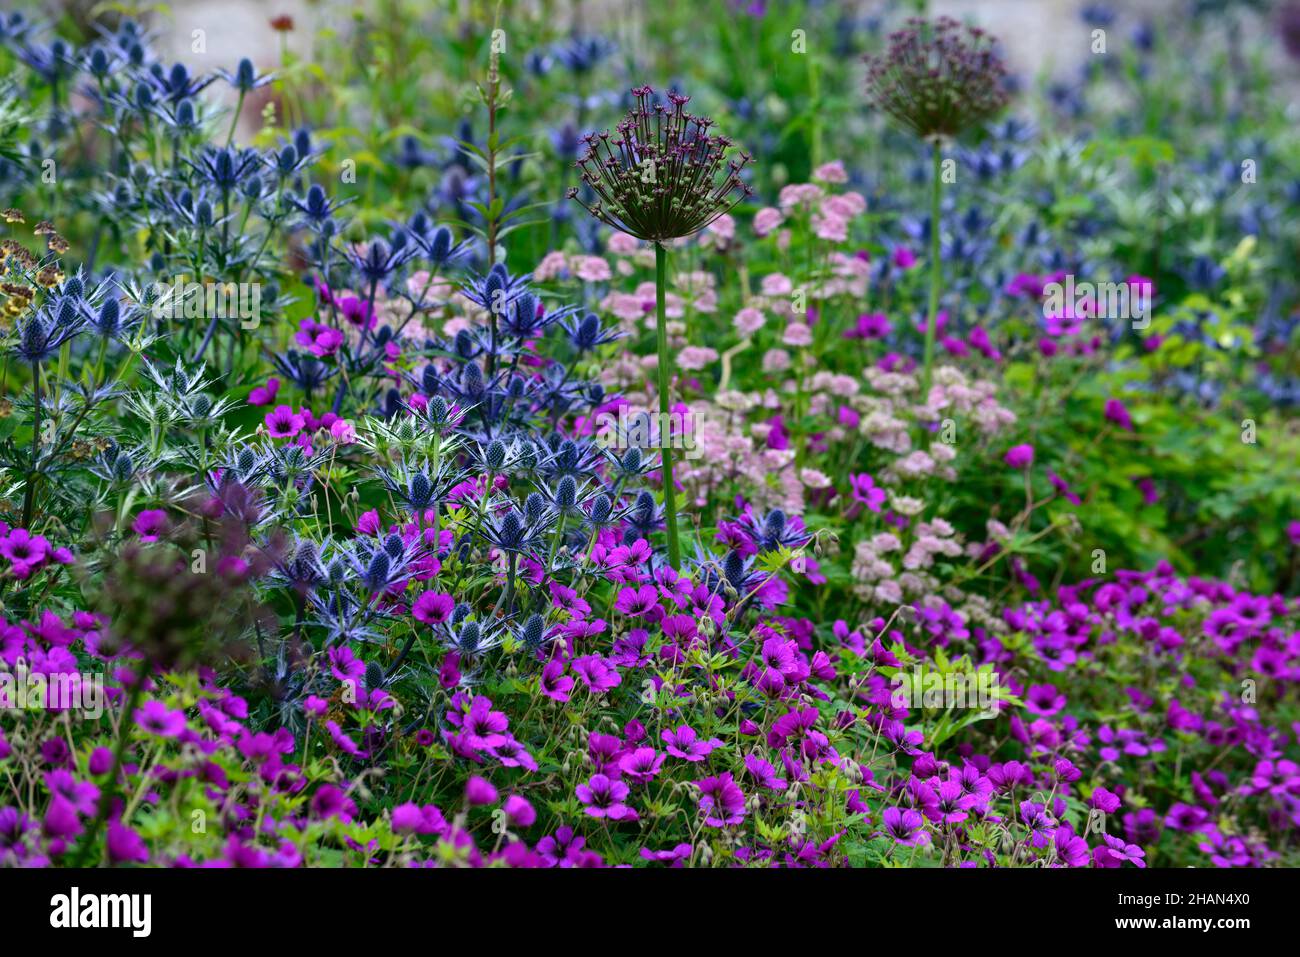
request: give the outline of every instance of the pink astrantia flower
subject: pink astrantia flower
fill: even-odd
[[[820,165],[812,174],[812,179],[827,183],[842,184],[848,182],[848,176],[842,161],[836,160]]]
[[[765,237],[779,227],[784,221],[784,216],[780,210],[773,207],[766,207],[759,210],[755,215],[753,223],[754,232],[760,237]]]
[[[741,336],[749,337],[762,328],[767,320],[761,310],[751,307],[747,307],[738,311],[733,320],[733,324]]]

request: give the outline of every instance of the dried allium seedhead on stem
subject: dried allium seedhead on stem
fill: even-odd
[[[671,108],[651,103],[652,87],[645,86],[631,90],[638,103],[615,128],[618,135],[589,133],[583,138],[588,151],[575,165],[582,171],[582,180],[599,198],[590,206],[578,198],[578,188],[569,189],[567,197],[577,199],[597,219],[636,238],[655,243],[696,234],[753,192],[738,175],[752,157],[741,151],[738,160],[726,156],[732,140],[708,132],[714,121],[684,111],[689,97],[669,92]]]
[[[908,19],[906,29],[890,34],[888,50],[879,55],[867,57],[867,94],[875,106],[921,138],[955,137],[965,130],[979,126],[1002,110],[1010,97],[1004,85],[1007,70],[995,49],[995,41],[984,31],[943,16],[933,22],[915,18]]]

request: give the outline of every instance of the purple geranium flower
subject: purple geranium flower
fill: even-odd
[[[883,813],[883,821],[886,831],[898,844],[906,846],[919,846],[929,843],[929,834],[923,830],[924,819],[920,812],[909,808],[889,807]]]
[[[1011,447],[1007,452],[1004,459],[1007,465],[1016,469],[1025,469],[1032,465],[1034,458],[1034,449],[1032,445],[1026,444],[1020,444]]]
[[[666,749],[669,754],[687,761],[696,762],[702,761],[715,749],[722,746],[723,742],[717,737],[705,740],[699,739],[697,732],[689,726],[680,726],[674,731],[665,728],[661,733],[661,738],[665,743]]]
[[[576,789],[577,798],[585,805],[585,813],[596,818],[607,818],[614,821],[637,820],[638,816],[636,811],[624,803],[630,790],[627,784],[603,774],[595,774],[584,784],[578,785]]]
[[[858,503],[867,507],[870,511],[879,513],[887,497],[885,490],[876,486],[873,477],[866,473],[849,475],[850,490],[853,500]]]
[[[177,738],[185,729],[185,717],[182,711],[173,711],[160,701],[152,700],[134,712],[137,725],[150,734],[166,738]]]
[[[700,809],[706,812],[705,822],[707,826],[718,827],[741,824],[746,814],[745,796],[740,788],[734,781],[730,772],[694,782],[701,792]]]
[[[624,777],[632,781],[640,783],[649,782],[657,775],[666,759],[666,755],[660,754],[650,747],[640,747],[622,756],[619,761],[619,769]]]

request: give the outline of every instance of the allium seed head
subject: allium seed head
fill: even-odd
[[[875,106],[921,138],[954,137],[968,129],[978,127],[1003,109],[1010,97],[1004,83],[1007,71],[995,48],[995,41],[985,32],[943,16],[932,22],[914,18],[908,20],[906,29],[891,34],[887,51],[867,58],[867,95]]]
[[[714,121],[684,111],[689,97],[669,92],[670,107],[651,103],[652,89],[646,86],[631,90],[637,103],[616,126],[616,135],[588,133],[583,139],[588,150],[576,163],[583,181],[598,198],[589,206],[579,196],[578,188],[569,189],[567,196],[578,200],[593,216],[613,228],[642,240],[659,243],[696,234],[753,192],[738,176],[751,158],[741,151],[737,160],[726,156],[732,141],[708,132]]]

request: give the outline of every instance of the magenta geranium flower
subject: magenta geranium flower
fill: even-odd
[[[658,608],[659,591],[654,585],[642,585],[637,587],[625,587],[620,590],[614,607],[619,612],[630,617],[643,617]]]
[[[450,830],[450,826],[440,810],[433,803],[422,806],[409,802],[393,807],[390,825],[395,833],[426,835],[430,834],[445,835]]]
[[[275,377],[270,377],[264,386],[255,387],[249,392],[248,404],[255,406],[269,405],[275,401],[280,385],[280,380]]]
[[[883,313],[859,314],[854,325],[843,333],[843,338],[870,340],[881,339],[888,335],[891,330],[891,324],[887,316]]]
[[[491,700],[481,695],[474,699],[469,710],[461,719],[461,731],[467,744],[476,749],[482,749],[503,746],[510,740],[504,732],[508,729],[508,719],[503,712],[491,710]]]
[[[290,406],[280,405],[272,412],[267,414],[264,421],[269,435],[274,438],[290,438],[302,431],[305,425],[305,418],[300,414],[295,412]]]
[[[1086,867],[1090,860],[1089,850],[1086,840],[1076,835],[1068,825],[1063,825],[1054,833],[1053,844],[1059,861],[1064,865],[1070,867]]]
[[[311,812],[313,817],[320,820],[335,818],[346,824],[352,821],[356,813],[356,805],[343,791],[332,785],[326,784],[318,788],[310,803]]]
[[[513,826],[520,827],[530,827],[536,820],[536,812],[532,805],[524,798],[518,795],[510,795],[503,804],[503,810]]]
[[[775,767],[769,762],[755,755],[751,754],[745,756],[745,765],[748,773],[758,786],[775,791],[784,791],[787,786],[786,780],[778,777]]]
[[[572,660],[572,670],[588,687],[592,694],[601,694],[620,684],[621,678],[617,670],[604,659],[596,655],[586,655]]]
[[[665,743],[666,750],[670,755],[692,762],[702,761],[717,748],[723,746],[721,739],[715,737],[702,741],[695,730],[688,726],[681,726],[674,730],[664,729],[661,733],[661,738]]]
[[[721,827],[741,824],[746,816],[745,795],[733,779],[730,772],[694,782],[701,792],[699,804],[700,809],[705,812],[705,825],[713,827]]]
[[[368,756],[368,752],[362,749],[341,727],[336,721],[329,720],[325,722],[326,730],[334,744],[345,753],[355,758],[363,758]]]
[[[766,639],[762,645],[761,654],[761,660],[764,666],[784,676],[795,674],[801,670],[801,663],[798,650],[798,645],[793,641],[778,636]]]
[[[1035,714],[1050,717],[1062,709],[1066,703],[1066,696],[1053,686],[1044,684],[1031,687],[1025,698],[1026,709]]]
[[[644,847],[640,849],[639,854],[645,860],[650,862],[667,863],[672,867],[679,868],[683,866],[685,861],[690,858],[692,851],[692,845],[688,843],[681,843],[671,849],[655,851]]]
[[[132,529],[139,536],[141,541],[149,543],[157,542],[166,526],[166,511],[157,509],[149,509],[139,513],[133,522]]]
[[[1105,403],[1104,410],[1104,418],[1118,425],[1128,431],[1133,431],[1133,424],[1130,414],[1122,402],[1113,398],[1108,398]]]
[[[481,806],[495,803],[498,799],[498,791],[493,785],[481,776],[475,775],[470,777],[466,784],[465,791],[465,799],[468,804],[475,806]]]
[[[641,747],[621,756],[619,763],[619,769],[624,777],[639,784],[651,781],[659,772],[666,759],[666,755],[658,753],[652,747]]]
[[[918,846],[929,843],[929,834],[923,830],[924,819],[921,813],[914,809],[905,809],[897,807],[889,807],[883,813],[883,821],[886,831],[898,844],[906,846]]]
[[[562,826],[552,835],[547,835],[538,842],[536,850],[548,867],[570,867],[580,861],[584,853],[586,839],[574,832],[573,827]]]
[[[627,784],[599,773],[592,776],[586,783],[577,786],[576,795],[585,806],[585,814],[597,818],[607,818],[612,821],[637,820],[638,816],[636,811],[624,803],[630,790]]]
[[[566,702],[570,700],[574,679],[564,674],[565,667],[562,660],[552,659],[544,665],[539,681],[539,686],[543,695],[555,701]]]
[[[352,683],[354,687],[360,683],[364,676],[366,667],[365,662],[357,657],[351,649],[343,644],[328,650],[328,657],[332,675],[339,681],[343,683]]]
[[[69,770],[59,769],[50,772],[45,776],[46,785],[52,794],[60,794],[69,800],[82,816],[95,814],[100,793],[99,787],[90,782],[77,780]]]
[[[849,475],[850,490],[853,500],[858,503],[865,506],[871,511],[879,513],[887,497],[885,490],[876,486],[873,477],[866,473]]]
[[[134,712],[137,725],[147,732],[163,738],[176,738],[184,731],[186,723],[184,713],[178,710],[172,710],[160,701],[152,700]]]
[[[11,564],[11,571],[17,579],[25,579],[46,560],[50,550],[49,541],[41,535],[33,536],[24,528],[16,528],[0,539],[0,552]]]
[[[1118,810],[1121,805],[1120,797],[1103,787],[1097,787],[1089,798],[1088,803],[1091,807],[1099,809],[1108,814],[1113,813]]]
[[[346,294],[335,298],[335,301],[343,317],[352,324],[358,326],[364,326],[368,329],[374,328],[375,318],[368,302],[354,295]]]
[[[430,591],[426,591],[417,598],[412,608],[412,615],[418,620],[426,624],[434,625],[443,623],[450,617],[455,605],[454,599],[449,595]]]
[[[969,810],[978,803],[978,798],[973,794],[965,793],[959,781],[950,780],[940,783],[936,793],[937,799],[934,805],[939,821],[950,824],[957,824],[967,819]]]
[[[1032,445],[1026,444],[1019,444],[1010,448],[1005,455],[1005,463],[1014,469],[1024,469],[1032,465],[1034,458],[1034,449]]]
[[[1103,868],[1119,868],[1126,862],[1130,862],[1139,868],[1145,868],[1145,851],[1136,845],[1127,843],[1124,839],[1107,834],[1102,834],[1106,845],[1095,848],[1093,860],[1096,865]]]
[[[147,863],[149,859],[149,852],[142,838],[137,832],[117,821],[112,821],[108,826],[106,841],[109,860],[113,863]]]
[[[1062,496],[1075,505],[1081,505],[1082,503],[1080,498],[1061,477],[1049,469],[1047,473],[1049,481],[1062,495]]]
[[[324,358],[334,354],[343,343],[344,337],[339,330],[317,323],[310,319],[303,318],[300,322],[300,330],[295,336],[296,341],[317,357]]]
[[[44,818],[42,828],[45,835],[54,839],[64,839],[76,836],[84,831],[75,806],[65,798],[57,794],[52,797]]]

